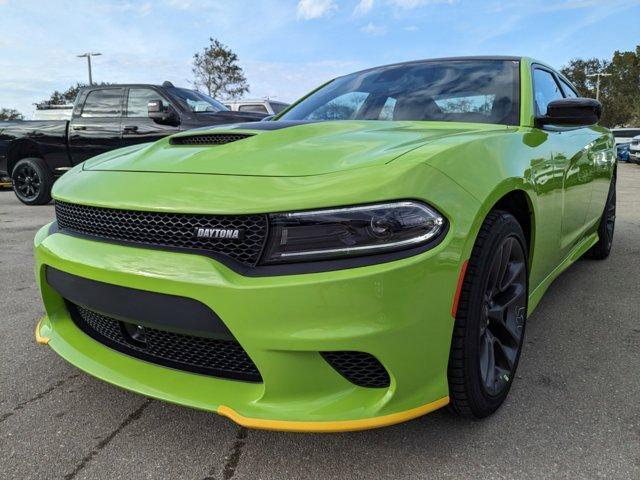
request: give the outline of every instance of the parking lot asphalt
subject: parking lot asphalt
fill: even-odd
[[[494,416],[478,423],[457,418],[442,410],[404,424],[367,432],[334,434],[299,434],[246,430],[217,415],[150,400],[96,380],[69,365],[46,346],[38,346],[33,339],[34,326],[43,313],[33,274],[32,239],[38,227],[53,219],[53,206],[27,207],[20,204],[11,191],[0,191],[0,479],[102,479],[106,478],[147,479],[398,479],[405,478],[508,479],[519,478],[640,479],[640,226],[640,165],[619,165],[617,226],[612,256],[604,262],[581,260],[556,280],[528,322],[525,347],[515,383],[504,407]]]

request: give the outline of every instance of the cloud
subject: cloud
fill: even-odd
[[[245,62],[243,66],[251,87],[250,97],[260,98],[267,97],[288,102],[294,101],[330,79],[359,70],[367,66],[359,61],[351,60],[330,60],[325,60],[306,62],[288,62],[250,61]]]
[[[427,5],[432,4],[451,4],[455,3],[455,0],[389,0],[389,3],[394,6],[404,9],[413,9],[418,7]]]
[[[369,35],[377,36],[386,34],[386,28],[382,26],[378,26],[371,22],[370,22],[365,26],[361,27],[361,31]]]
[[[333,0],[299,0],[297,7],[297,15],[299,19],[309,20],[310,19],[316,19],[330,14],[337,9],[337,6]]]
[[[404,31],[413,32],[419,30],[419,28],[418,27],[414,25],[410,25],[403,28]]]
[[[367,13],[371,10],[373,6],[374,0],[360,0],[356,7],[355,6],[354,13],[356,15],[363,15]]]

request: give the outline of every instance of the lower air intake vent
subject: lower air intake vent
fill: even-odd
[[[363,387],[384,388],[390,386],[390,379],[388,373],[382,364],[373,356],[367,353],[351,351],[335,351],[333,352],[320,352],[324,359],[337,371],[348,380],[356,385]]]
[[[182,136],[178,136],[170,138],[170,143],[174,145],[220,145],[237,141],[253,136],[252,134],[230,133],[222,133],[218,134],[206,134]]]
[[[238,342],[234,340],[223,340],[183,334],[142,326],[117,320],[67,301],[68,309],[75,324],[84,332],[95,340],[115,350],[146,361],[177,369],[219,377],[252,382],[261,382],[262,378],[255,365]]]

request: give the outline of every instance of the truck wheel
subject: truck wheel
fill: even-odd
[[[11,175],[15,194],[22,203],[29,205],[43,205],[51,202],[51,191],[54,179],[52,174],[43,160],[39,158],[26,158],[18,161],[12,171]]]
[[[609,255],[611,250],[614,235],[616,212],[616,178],[614,174],[611,182],[605,206],[601,218],[598,229],[598,242],[586,253],[589,258],[600,260],[606,259]]]
[[[515,375],[523,342],[526,319],[528,294],[528,280],[526,244],[521,226],[511,214],[496,209],[488,215],[482,226],[468,262],[460,292],[452,340],[448,371],[450,406],[454,413],[473,419],[484,418],[497,410],[506,399]]]

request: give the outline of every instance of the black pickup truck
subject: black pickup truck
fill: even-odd
[[[135,84],[87,87],[79,93],[74,106],[71,120],[0,122],[0,178],[7,175],[11,178],[16,196],[25,204],[34,205],[47,204],[51,198],[51,189],[55,179],[74,166],[100,153],[134,144],[154,141],[177,132],[198,127],[260,120],[267,115],[258,113],[231,111],[219,102],[197,91],[173,86],[169,81],[161,85]]]

